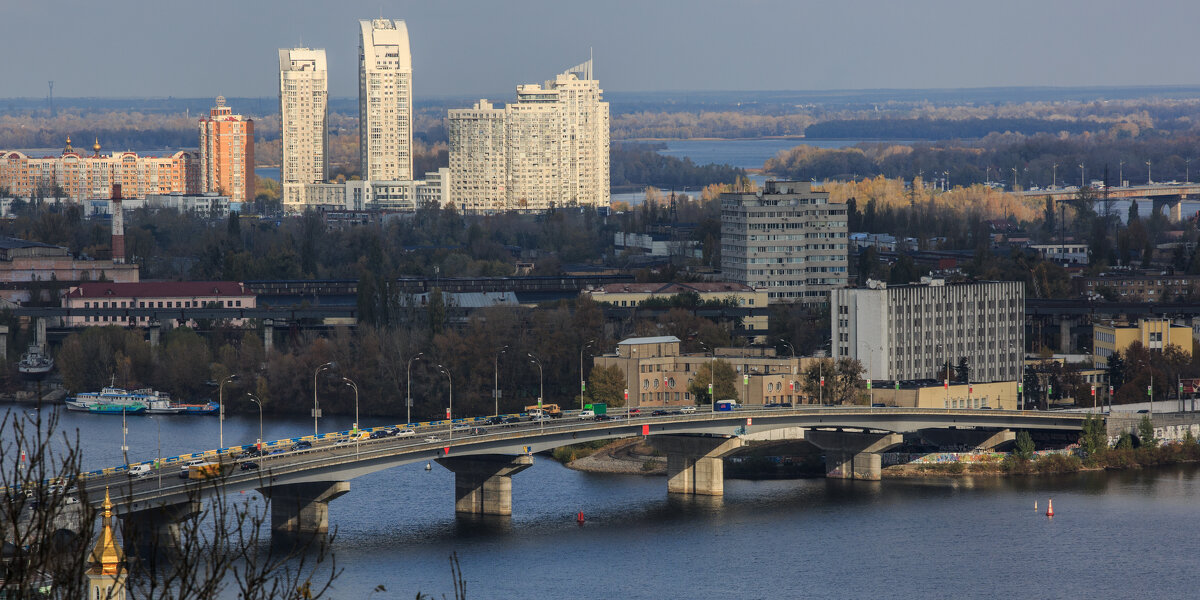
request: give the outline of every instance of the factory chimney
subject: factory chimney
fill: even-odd
[[[112,220],[112,259],[114,264],[125,264],[125,243],[123,225],[123,211],[121,206],[122,196],[122,188],[121,184],[114,184],[112,187],[111,202]]]

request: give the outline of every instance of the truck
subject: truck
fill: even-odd
[[[589,410],[593,411],[594,415],[598,416],[607,414],[607,407],[606,403],[592,403],[584,405],[584,410]]]
[[[716,403],[715,410],[718,411],[731,411],[736,409],[738,405],[736,400],[721,400]]]
[[[561,418],[563,414],[560,408],[557,404],[542,404],[541,406],[535,405],[526,406],[525,410],[531,417],[535,417],[544,415],[553,418]]]
[[[192,465],[188,467],[188,479],[193,480],[201,480],[213,478],[221,476],[225,470],[221,464],[217,463],[203,463],[196,465]]]

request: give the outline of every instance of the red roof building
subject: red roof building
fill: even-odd
[[[133,283],[119,283],[105,282],[83,283],[70,289],[63,298],[63,308],[144,309],[195,309],[208,307],[221,308],[256,308],[256,296],[239,282],[219,281],[152,281]],[[148,325],[151,317],[143,315],[82,315],[67,317],[64,324],[68,326],[124,325]],[[173,319],[174,326],[193,325],[193,320],[184,321]],[[236,326],[243,324],[243,319],[232,319],[229,323]]]

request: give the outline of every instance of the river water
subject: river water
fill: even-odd
[[[457,551],[471,598],[989,598],[1003,596],[1047,598],[1193,598],[1200,580],[1194,568],[1200,549],[1200,469],[1187,467],[1035,478],[960,478],[850,482],[820,479],[780,481],[727,480],[724,498],[668,498],[663,477],[585,474],[539,456],[533,467],[513,477],[513,518],[476,521],[454,518],[452,474],[438,466],[409,465],[352,480],[350,493],[330,503],[331,525],[338,530],[333,549],[342,573],[332,598],[366,598],[378,584],[389,590],[378,597],[413,597],[417,591],[453,597],[448,556]],[[218,432],[215,417],[129,418],[130,460],[153,459],[160,435],[164,456],[216,446]],[[62,412],[61,429],[82,434],[87,469],[121,463],[121,421],[118,417]],[[258,436],[258,417],[234,416],[226,421],[225,444],[250,443]],[[267,419],[267,439],[297,436],[313,431],[309,419]],[[348,418],[322,419],[321,432],[350,425]],[[1057,515],[1051,520],[1033,510],[1035,501],[1042,512],[1052,497]],[[587,521],[582,527],[575,523],[576,512],[584,511]]]

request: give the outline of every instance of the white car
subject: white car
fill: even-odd
[[[439,437],[435,436],[427,436],[424,441],[432,443],[433,442],[440,442],[441,440]]]
[[[400,430],[394,435],[397,437],[411,437],[416,435],[415,431],[411,429],[403,429],[405,430]]]
[[[684,406],[680,408],[681,413],[688,414],[696,412],[696,407],[690,405],[688,406]]]
[[[594,410],[587,409],[589,410],[582,410],[579,414],[579,420],[592,420],[595,418],[595,414]]]

